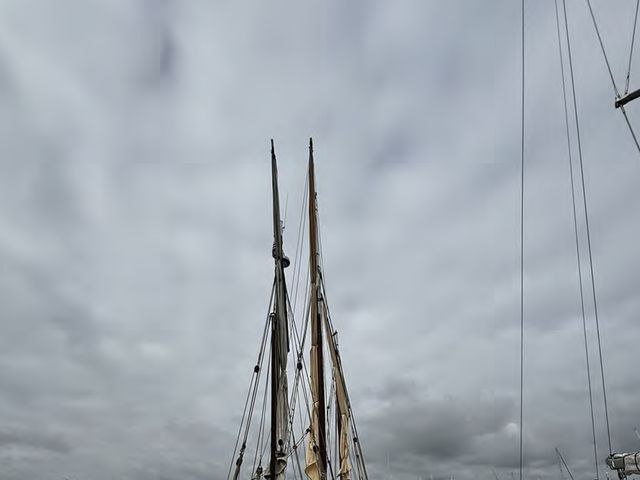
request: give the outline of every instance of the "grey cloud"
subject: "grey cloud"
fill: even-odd
[[[381,390],[374,390],[369,394],[384,404],[365,420],[366,431],[371,439],[373,458],[382,459],[387,454],[393,457],[411,456],[428,458],[431,462],[448,461],[467,455],[490,437],[494,445],[499,446],[500,440],[513,442],[514,434],[516,406],[512,398],[492,398],[479,396],[461,397],[448,396],[435,398],[427,392],[422,391],[417,384],[406,382],[393,382]],[[475,458],[475,463],[481,459]]]
[[[321,230],[328,294],[355,411],[372,478],[491,478],[492,467],[506,480],[517,463],[519,280],[519,2],[369,2],[294,4],[279,1],[251,6],[205,2],[70,0],[36,6],[17,0],[0,5],[0,299],[0,418],[12,420],[2,432],[8,449],[21,442],[19,456],[0,451],[0,470],[8,480],[43,477],[150,479],[224,478],[256,351],[272,280],[268,139],[276,138],[283,205],[288,197],[285,249],[293,258],[309,135],[315,139]],[[554,16],[551,3],[527,2],[527,123],[525,211],[525,476],[543,480],[559,476],[553,446],[560,446],[577,477],[593,475],[590,430]],[[636,252],[640,210],[637,154],[612,99],[590,20],[582,4],[569,2],[594,257],[614,446],[624,450],[638,446],[632,428],[639,425],[638,378],[632,352],[637,348],[640,277]],[[626,69],[628,39],[618,22],[622,10],[596,5],[615,73]],[[593,371],[600,459],[607,453],[598,370]],[[592,366],[597,366],[591,299],[586,295]]]
[[[0,450],[15,447],[27,447],[46,450],[57,453],[66,454],[71,452],[71,447],[63,437],[58,435],[53,435],[42,432],[7,428],[0,428]]]

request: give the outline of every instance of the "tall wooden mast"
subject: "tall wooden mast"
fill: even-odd
[[[275,261],[275,296],[274,300],[275,310],[271,315],[271,451],[269,472],[267,476],[272,480],[284,479],[284,470],[286,466],[286,454],[285,450],[288,433],[288,390],[286,373],[288,349],[288,327],[286,297],[286,288],[284,270],[289,264],[289,259],[283,254],[282,237],[282,225],[280,217],[279,196],[277,177],[277,166],[273,139],[271,141],[272,181],[274,241],[272,253]]]
[[[321,300],[318,259],[317,207],[316,200],[315,179],[312,138],[309,140],[309,198],[310,258],[311,300],[310,306],[311,324],[311,333],[312,390],[314,405],[317,416],[317,423],[314,431],[318,448],[316,453],[321,476],[326,478],[327,466],[326,423],[326,415],[323,348],[323,323],[321,318],[322,312],[319,306]]]

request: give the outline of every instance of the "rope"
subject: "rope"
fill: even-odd
[[[571,190],[574,231],[578,276],[584,343],[588,385],[589,401],[594,452],[594,467],[596,476],[596,480],[599,480],[597,446],[597,442],[595,426],[595,420],[593,404],[593,395],[591,379],[591,374],[587,334],[585,307],[584,294],[582,280],[582,266],[579,241],[575,189],[572,153],[571,145],[567,102],[566,81],[564,73],[564,62],[562,50],[558,4],[558,0],[555,0],[555,11],[561,72],[565,122],[568,152],[569,167]],[[565,0],[563,0],[565,27],[565,31],[568,45],[569,45],[568,24],[566,14],[566,5]]]
[[[525,0],[521,0],[521,60],[522,64],[521,81],[521,182],[520,223],[520,418],[519,441],[519,479],[522,480],[523,466],[523,432],[524,390],[524,199],[525,133]]]
[[[581,144],[579,122],[577,107],[577,101],[575,91],[575,83],[570,44],[568,42],[569,61],[573,99],[577,138],[583,202],[584,210],[589,263],[591,280],[591,286],[597,337],[603,396],[609,451],[611,455],[612,449],[609,416],[603,360],[597,303],[597,299],[594,274],[592,252],[589,219],[584,174],[583,158]],[[590,0],[587,0],[600,42],[604,54],[604,50],[591,5]],[[566,1],[562,0],[565,8],[565,22],[568,23],[566,16]],[[612,77],[613,84],[617,95],[617,89]],[[567,26],[567,39],[569,39],[568,30]],[[607,66],[609,66],[607,59]]]
[[[628,67],[626,78],[625,88],[624,95],[628,93],[629,89],[630,75],[631,71],[633,50],[634,48],[636,30],[638,17],[638,12],[640,5],[640,0],[636,0],[636,5],[634,22],[632,36],[629,58]]]

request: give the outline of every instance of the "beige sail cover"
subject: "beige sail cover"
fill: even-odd
[[[340,418],[339,458],[340,463],[339,474],[341,480],[350,480],[350,476],[351,466],[349,452],[349,445],[350,419],[346,389],[346,385],[338,355],[336,341],[335,337],[332,335],[325,304],[325,309],[324,313],[327,341],[332,361],[334,377],[336,385],[336,395],[338,411]]]
[[[349,420],[347,415],[341,414],[341,429],[339,449],[340,461],[340,478],[343,480],[350,480],[351,463],[349,457],[349,447],[348,443],[349,427]]]
[[[318,393],[315,388],[315,382],[311,381],[311,392],[313,400],[311,426],[307,444],[305,473],[310,480],[321,480],[320,468],[318,464],[318,457],[314,448],[317,444],[317,440],[319,436]],[[317,350],[317,346],[311,346],[311,379],[318,378]]]

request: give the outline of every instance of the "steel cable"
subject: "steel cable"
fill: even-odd
[[[568,27],[568,20],[566,14],[566,0],[563,0],[568,54],[575,120],[578,150],[583,203],[584,209],[586,233],[591,283],[592,297],[597,336],[599,359],[601,375],[602,387],[609,453],[612,454],[612,449],[610,427],[603,360],[596,291],[590,230],[588,209],[585,184],[583,160],[577,104],[575,89],[575,82]],[[604,48],[591,6],[590,0],[587,0],[605,58],[608,68],[609,65]],[[617,94],[617,88],[611,75],[614,88]]]
[[[640,0],[636,0],[636,4],[634,20],[630,50],[626,79],[624,95],[628,93],[629,89],[630,77],[632,63],[632,59],[634,47],[636,30],[638,17],[638,12],[640,5]]]
[[[559,14],[558,9],[558,0],[555,0],[555,9],[562,85],[563,98],[565,122],[567,142],[569,167],[571,191],[574,232],[580,300],[584,342],[590,411],[593,443],[594,449],[594,467],[596,476],[596,480],[599,480],[597,446],[597,442],[594,411],[593,404],[593,394],[591,378],[591,373],[587,334],[584,293],[582,279],[582,265],[579,241],[575,188],[569,121],[567,101],[566,82],[564,71],[564,61],[562,49]],[[566,13],[566,9],[564,9],[565,30],[568,40],[568,27]]]
[[[523,466],[523,426],[524,396],[524,183],[525,173],[524,169],[525,165],[525,0],[521,0],[521,5],[521,113],[521,178],[520,191],[521,195],[520,202],[520,413],[519,444],[519,480],[522,480]]]

